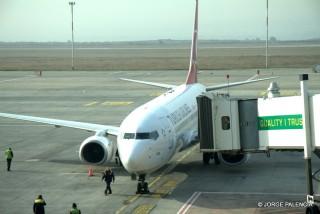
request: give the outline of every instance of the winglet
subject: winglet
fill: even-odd
[[[192,84],[197,82],[197,74],[198,70],[197,63],[197,49],[198,31],[198,0],[196,0],[195,18],[193,35],[191,48],[190,63],[188,75],[186,80],[186,84]]]

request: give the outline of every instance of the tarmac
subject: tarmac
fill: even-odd
[[[47,204],[45,213],[66,213],[75,201],[83,213],[97,214],[112,213],[189,213],[304,213],[306,204],[306,183],[303,152],[271,152],[270,159],[264,154],[253,154],[247,163],[236,167],[211,164],[207,166],[202,164],[202,155],[197,144],[178,154],[164,167],[148,177],[151,194],[145,195],[135,195],[137,181],[131,180],[129,174],[121,167],[113,163],[97,166],[89,166],[79,161],[78,152],[80,144],[93,133],[67,128],[57,128],[52,126],[9,119],[0,118],[0,134],[1,138],[0,151],[0,214],[32,213],[32,205],[37,195],[42,194]],[[185,81],[186,71],[172,70],[174,71],[46,71],[41,73],[30,71],[16,71],[0,72],[0,112],[10,113],[111,125],[118,125],[135,108],[162,93],[164,89],[121,81],[120,77],[179,85]],[[273,69],[260,71],[262,76],[280,76],[277,80],[282,95],[296,95],[300,94],[298,74],[309,73],[309,88],[311,93],[320,93],[320,74],[316,74],[309,69]],[[219,71],[200,71],[198,80],[208,86],[228,82],[244,80],[254,75],[256,70],[223,70]],[[222,90],[222,93],[230,92],[231,96],[250,97],[264,97],[269,81]],[[104,196],[105,183],[101,181],[101,172],[107,167],[112,167],[116,177],[115,183],[112,185],[113,195]],[[7,147],[12,147],[14,154],[11,171],[7,173],[4,151]],[[320,160],[313,156],[313,171],[320,169]],[[88,171],[91,167],[95,176],[88,176]],[[318,185],[315,183],[315,192],[319,192]],[[225,78],[228,73],[230,78]]]

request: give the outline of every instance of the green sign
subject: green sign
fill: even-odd
[[[258,129],[261,130],[275,130],[294,129],[302,129],[303,127],[302,116],[301,114],[298,114],[294,115],[288,115],[270,116],[258,117]]]

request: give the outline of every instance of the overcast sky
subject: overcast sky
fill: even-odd
[[[195,0],[75,0],[74,12],[75,34],[75,41],[113,41],[171,39],[191,39],[193,24]],[[0,0],[0,41],[64,41],[71,40],[71,10],[67,0]],[[266,0],[199,0],[199,39],[252,39],[256,38],[265,39]],[[294,40],[316,38],[320,38],[320,0],[269,0],[269,36],[274,36],[278,39],[285,40]]]

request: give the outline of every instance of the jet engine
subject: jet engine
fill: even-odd
[[[88,163],[97,164],[102,164],[102,163],[111,161],[117,149],[115,143],[103,136],[99,136],[95,135],[88,138],[81,143],[80,147],[79,156],[81,160]]]
[[[234,166],[242,164],[248,161],[249,157],[249,154],[241,153],[219,153],[218,156],[220,160],[221,161],[225,164],[227,165]]]

